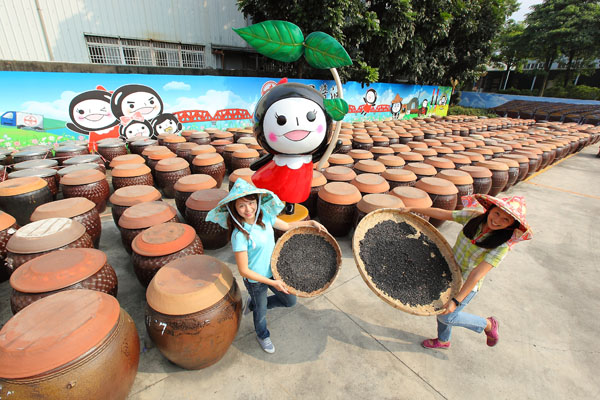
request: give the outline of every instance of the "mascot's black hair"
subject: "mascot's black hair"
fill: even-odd
[[[175,122],[177,128],[177,132],[181,131],[183,127],[181,123],[175,115],[171,113],[163,113],[154,118],[151,122],[153,129],[154,136],[158,136],[158,132],[156,131],[156,127],[157,125],[162,123],[167,120],[171,120]]]
[[[160,109],[159,114],[162,113],[163,108],[163,104],[162,100],[156,91],[150,87],[144,85],[134,84],[130,84],[119,87],[112,95],[110,103],[112,112],[116,119],[118,120],[124,115],[121,110],[121,106],[124,98],[129,95],[133,93],[140,92],[145,92],[153,95],[160,105]]]
[[[105,101],[109,107],[110,106],[111,100],[111,95],[109,92],[102,90],[91,90],[79,94],[72,99],[69,106],[69,116],[71,119],[72,123],[67,123],[66,127],[72,131],[84,134],[89,134],[90,129],[84,126],[79,124],[76,120],[73,119],[73,111],[76,105],[86,100],[98,100]],[[109,128],[114,126],[119,123],[117,116],[115,120],[106,126],[98,128],[92,130],[100,130]]]

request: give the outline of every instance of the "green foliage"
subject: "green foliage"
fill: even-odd
[[[450,106],[448,110],[448,115],[457,115],[480,116],[486,116],[491,118],[499,116],[495,113],[483,108],[474,108],[464,107],[456,105],[457,106]]]
[[[347,53],[340,43],[331,36],[323,32],[313,32],[306,37],[305,44],[305,56],[308,63],[315,68],[325,69],[334,68],[338,68],[344,66],[351,65],[352,61]]]
[[[570,98],[575,99],[598,100],[600,99],[600,88],[597,88],[584,85],[574,86],[570,85],[566,87],[560,86],[555,86],[547,89],[545,93],[546,96],[551,97]]]
[[[333,120],[337,121],[341,121],[348,112],[349,108],[348,103],[342,99],[337,98],[335,99],[324,99],[324,106],[327,112]]]
[[[268,57],[285,62],[292,62],[298,60],[302,55],[304,50],[303,45],[304,37],[302,31],[295,25],[285,21],[272,20],[233,30],[239,35],[260,53]]]
[[[532,96],[537,96],[539,92],[539,89],[535,89],[532,91],[528,89],[507,88],[506,90],[500,90],[496,93],[505,94],[517,95]]]

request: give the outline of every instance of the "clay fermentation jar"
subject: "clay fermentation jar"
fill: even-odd
[[[195,132],[190,135],[190,142],[193,142],[200,145],[206,145],[210,144],[211,139],[209,134],[205,132]]]
[[[248,149],[246,145],[238,143],[231,143],[226,145],[225,145],[221,154],[224,160],[226,166],[227,172],[231,172],[235,169],[238,169],[232,167],[232,157],[234,152],[239,150],[243,150]],[[249,167],[249,165],[244,167],[244,168]]]
[[[401,186],[414,186],[417,180],[417,176],[411,171],[406,169],[388,169],[381,175],[388,183],[390,187],[390,190],[396,187]]]
[[[113,296],[97,291],[79,289],[60,292],[35,302],[12,317],[0,331],[0,398],[61,400],[70,399],[107,399],[122,400],[126,399],[133,384],[137,371],[139,359],[139,339],[134,322]]]
[[[122,243],[129,254],[131,251],[131,243],[137,235],[149,227],[166,222],[178,222],[176,209],[165,202],[159,201],[149,201],[133,205],[125,210],[119,219],[118,224],[121,234]]]
[[[91,238],[95,248],[98,248],[102,230],[100,217],[94,203],[85,198],[78,197],[54,201],[40,206],[32,213],[31,218],[32,222],[38,221],[44,219],[60,217],[65,218],[69,218],[82,224],[85,228],[87,233]]]
[[[381,162],[373,160],[360,160],[355,164],[353,168],[357,175],[368,173],[380,175],[386,170],[385,166]]]
[[[93,243],[91,237],[87,234],[84,226],[79,222],[66,218],[49,218],[30,223],[20,228],[12,236],[7,243],[6,247],[7,251],[6,262],[9,271],[12,273],[24,263],[37,257],[55,250],[60,250],[68,248],[93,248]]]
[[[41,178],[47,182],[52,196],[55,200],[59,190],[59,180],[58,175],[56,169],[48,168],[33,168],[29,169],[15,171],[8,174],[8,179],[12,179],[16,178],[25,177],[36,176]]]
[[[132,262],[134,271],[139,282],[146,288],[158,270],[170,262],[181,257],[191,255],[203,254],[203,246],[200,239],[190,225],[173,222],[165,222],[151,227],[138,234],[132,242]]]
[[[177,150],[180,145],[186,142],[185,138],[176,134],[172,134],[167,136],[164,138],[164,145],[171,150],[175,154]]]
[[[300,203],[305,206],[309,212],[309,216],[313,219],[318,216],[317,207],[317,203],[318,193],[321,188],[327,183],[327,180],[323,174],[317,170],[313,170],[313,175],[311,183],[311,187],[309,197],[304,202]]]
[[[177,148],[176,153],[175,151],[176,156],[184,159],[190,163],[193,161],[192,150],[194,148],[198,145],[192,142],[187,142],[185,143],[181,143]]]
[[[43,159],[47,158],[52,156],[52,153],[49,148],[41,147],[40,148],[28,149],[24,149],[20,151],[16,152],[12,154],[12,158],[15,164],[25,161]]]
[[[356,176],[351,183],[358,188],[360,192],[363,196],[367,194],[378,193],[385,193],[389,191],[390,187],[387,181],[382,176],[374,174],[369,173],[365,173]]]
[[[77,145],[67,145],[63,146],[60,146],[54,150],[55,155],[54,156],[58,163],[58,165],[63,165],[64,161],[65,161],[73,157],[81,155],[85,155],[89,153],[87,146]]]
[[[145,139],[136,140],[129,143],[129,149],[132,154],[136,154],[141,155],[144,149],[148,146],[153,146],[158,144],[157,140],[148,138],[143,138]]]
[[[432,201],[428,193],[422,190],[415,187],[405,186],[400,186],[393,189],[390,194],[395,196],[401,199],[406,207],[417,208],[428,208],[432,206]],[[428,221],[429,217],[425,215],[414,212],[410,212]]]
[[[192,170],[194,174],[203,174],[210,175],[217,183],[216,187],[220,187],[223,181],[226,171],[225,164],[222,155],[215,153],[205,153],[196,155],[192,162]]]
[[[398,209],[404,207],[404,204],[400,198],[389,194],[367,194],[357,203],[354,226],[355,228],[367,214],[378,209],[387,208],[394,208]]]
[[[526,156],[522,155],[514,154],[506,154],[501,158],[513,160],[517,162],[519,166],[518,176],[516,182],[521,182],[528,175],[529,167],[529,160]]]
[[[519,173],[519,163],[515,160],[509,158],[499,157],[492,161],[498,162],[504,164],[508,167],[508,179],[506,185],[503,190],[506,191],[516,183]]]
[[[488,169],[484,167],[478,166],[469,166],[461,167],[459,170],[469,173],[473,179],[473,194],[488,194],[492,186],[492,172]]]
[[[117,226],[120,217],[127,208],[139,203],[153,201],[161,201],[161,194],[157,189],[152,186],[144,185],[133,185],[118,189],[113,193],[109,199],[111,203],[111,211],[114,222]]]
[[[30,304],[59,291],[78,289],[87,289],[100,291],[117,297],[118,283],[115,271],[107,262],[106,253],[95,249],[79,248],[72,248],[59,251],[54,251],[36,258],[25,263],[12,274],[10,283],[13,290],[11,296],[11,309],[14,314]]]
[[[55,168],[58,166],[58,162],[53,159],[37,159],[35,160],[25,161],[14,164],[12,167],[15,171],[17,171],[35,168]]]
[[[125,154],[127,155],[118,156],[112,159],[112,160],[109,165],[111,169],[116,167],[116,166],[128,164],[145,164],[145,159],[141,156],[137,154]]]
[[[119,139],[115,138],[111,138],[107,139],[104,139],[97,142],[97,151],[102,157],[105,161],[105,165],[108,165],[112,160],[114,158],[118,156],[127,154],[127,148],[125,142]]]
[[[62,177],[60,181],[64,198],[77,197],[84,197],[90,200],[96,204],[96,208],[100,214],[106,210],[106,203],[110,194],[109,186],[105,174],[97,170],[83,170],[70,173]]]
[[[235,338],[240,325],[242,304],[241,294],[236,281],[228,267],[216,258],[205,255],[190,255],[172,261],[159,270],[146,291],[146,331],[163,356],[178,366],[188,369],[202,369],[215,363],[222,358]]]
[[[354,219],[355,207],[362,197],[358,188],[350,183],[342,182],[331,182],[324,185],[322,189],[318,192],[317,208],[320,221],[332,235],[338,237],[347,235],[352,228]]]
[[[19,227],[14,217],[4,212],[0,211],[0,282],[4,282],[10,275],[5,263],[6,256],[7,254],[6,245],[11,236],[16,232]]]
[[[28,223],[33,212],[39,205],[52,201],[52,195],[47,182],[43,179],[39,177],[23,177],[21,178],[10,179],[0,183],[0,208],[15,218],[19,225],[24,225]]]
[[[330,166],[323,171],[324,176],[328,182],[350,182],[357,176],[356,172],[352,169],[347,167],[341,166]]]
[[[182,158],[176,157],[160,160],[156,165],[155,170],[156,178],[158,186],[162,189],[164,196],[168,198],[173,198],[175,195],[174,185],[182,177],[190,175],[191,173],[188,162]]]
[[[97,169],[104,173],[106,172],[105,164],[101,157],[97,154],[88,154],[86,155],[82,155],[73,157],[68,159],[63,162],[63,171],[67,167],[71,167],[76,165],[87,164],[95,164]]]
[[[259,157],[260,157],[258,151],[253,149],[242,149],[234,151],[231,155],[231,166],[233,170],[244,168],[249,168],[254,162],[258,161]],[[226,152],[223,153],[226,154]]]
[[[128,186],[143,185],[154,186],[154,180],[150,168],[143,164],[121,164],[114,167],[111,174],[112,176],[112,183],[114,191]]]
[[[343,154],[335,153],[337,154],[332,154],[328,159],[328,161],[330,165],[330,167],[337,166],[342,166],[350,168],[353,168],[354,164],[354,160],[347,154]]]
[[[508,181],[509,176],[508,171],[508,167],[506,164],[493,161],[484,161],[476,163],[476,166],[479,166],[487,168],[492,172],[492,186],[488,194],[492,196],[495,196],[502,191],[503,191]]]
[[[175,194],[175,200],[177,208],[181,215],[185,217],[186,213],[186,202],[192,193],[197,191],[215,188],[217,183],[211,176],[202,174],[194,174],[192,175],[184,176],[177,181],[174,186]]]
[[[453,183],[456,187],[458,191],[457,203],[456,204],[456,210],[461,210],[463,207],[461,200],[463,196],[473,195],[473,179],[470,174],[464,171],[456,170],[446,170],[440,172],[435,176],[438,178],[445,179]]]
[[[400,157],[393,155],[383,155],[376,160],[380,162],[385,166],[386,170],[389,169],[398,169],[403,168],[404,164],[405,166],[405,160]]]
[[[229,190],[231,190],[237,179],[242,179],[253,185],[252,177],[255,172],[256,171],[253,171],[249,168],[244,168],[236,170],[235,170],[229,175],[228,182],[229,180],[228,186]],[[219,188],[218,184],[216,188]]]
[[[432,207],[453,211],[456,207],[458,190],[452,182],[438,178],[432,177],[430,178],[425,178],[418,180],[414,187],[420,189],[428,193],[432,201]],[[441,226],[444,221],[430,217],[429,222],[436,227]]]
[[[427,164],[423,162],[409,162],[403,169],[412,171],[417,177],[417,180],[427,177],[433,177],[436,175],[437,171],[435,167],[431,165]]]
[[[206,221],[206,217],[209,211],[217,206],[218,202],[227,196],[228,192],[222,189],[206,189],[193,192],[186,202],[185,220],[188,224],[193,227],[200,238],[205,249],[217,249],[226,245],[230,239],[228,230],[213,222]]]

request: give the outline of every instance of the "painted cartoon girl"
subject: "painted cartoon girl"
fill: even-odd
[[[126,125],[135,117],[137,119],[142,118],[145,120],[152,120],[162,113],[163,109],[163,101],[155,90],[147,86],[136,84],[130,84],[119,87],[112,95],[110,102],[112,112],[122,125]]]
[[[400,119],[405,115],[401,115],[403,106],[402,103],[403,98],[401,97],[397,94],[394,99],[393,99],[391,104],[390,109],[392,115],[392,119],[396,120]]]
[[[148,121],[142,120],[132,120],[126,126],[121,125],[119,130],[120,136],[122,139],[127,141],[146,138],[154,138],[152,125]]]
[[[375,106],[377,98],[377,93],[375,89],[369,88],[363,98],[365,102],[365,104],[361,113],[362,115],[366,115],[367,113],[375,110]]]
[[[168,113],[163,113],[156,117],[152,122],[154,136],[157,136],[161,134],[179,134],[182,129],[182,125],[174,114]]]

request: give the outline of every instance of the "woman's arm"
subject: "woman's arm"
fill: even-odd
[[[277,217],[272,227],[282,231],[286,231],[293,228],[303,226],[312,226],[322,231],[326,231],[326,228],[321,224],[316,221],[312,220],[306,221],[301,221],[290,223],[288,223],[278,218]]]
[[[438,208],[424,208],[408,207],[401,209],[406,212],[413,212],[425,215],[435,219],[441,220],[445,220],[452,221],[452,211]]]
[[[235,258],[239,273],[245,278],[263,283],[272,286],[276,289],[286,294],[290,294],[289,293],[283,281],[271,279],[264,276],[256,272],[249,269],[248,264],[248,255],[247,251],[241,251],[239,252],[234,252]]]
[[[464,300],[477,284],[493,267],[492,265],[484,261],[482,261],[479,265],[472,270],[461,288],[459,292],[454,298],[460,302]],[[443,307],[447,309],[443,314],[448,314],[454,311],[457,307],[455,303],[451,300]]]

